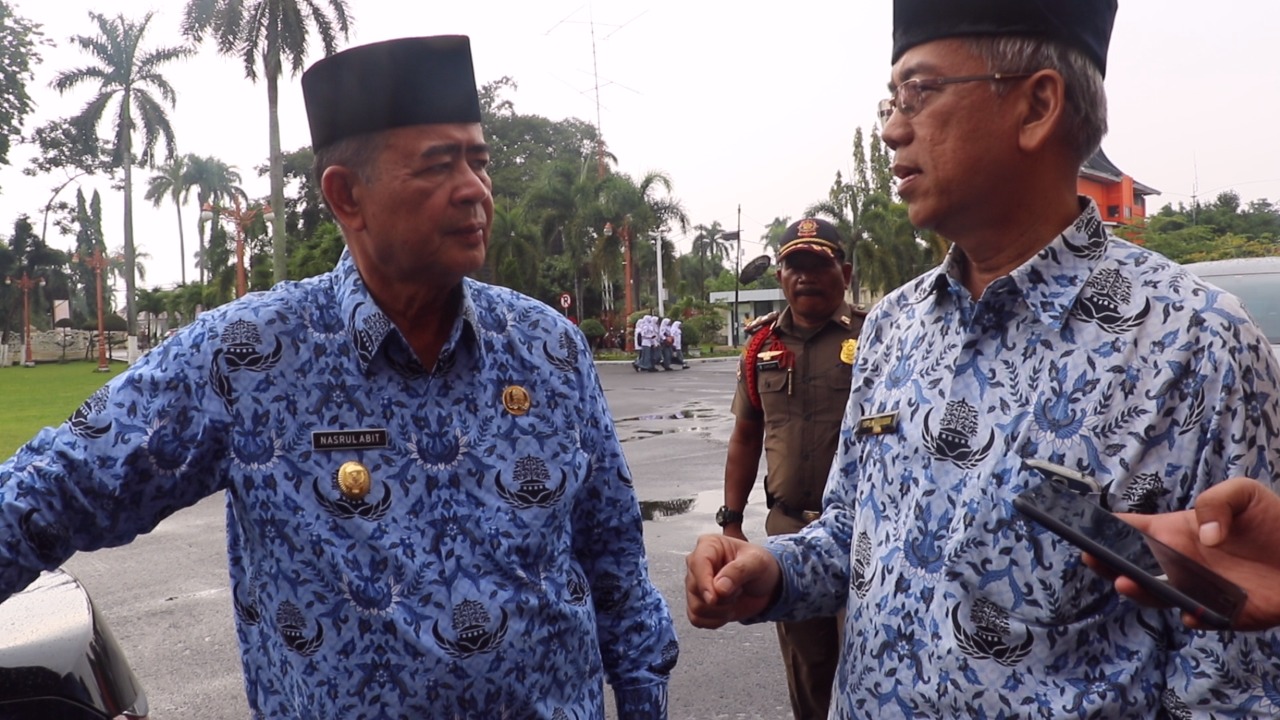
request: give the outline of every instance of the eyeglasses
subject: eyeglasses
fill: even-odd
[[[1001,72],[992,74],[934,78],[913,78],[896,86],[893,96],[880,101],[878,107],[878,115],[881,129],[885,128],[895,112],[901,112],[907,118],[914,117],[922,108],[925,90],[935,90],[946,85],[984,81],[1000,81],[1020,79],[1029,77],[1034,73],[1005,74]]]

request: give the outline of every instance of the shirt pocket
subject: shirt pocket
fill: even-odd
[[[850,366],[842,363],[837,363],[818,378],[818,387],[817,406],[814,411],[814,419],[821,423],[841,423],[850,396],[852,376]]]
[[[790,414],[790,395],[788,389],[788,379],[789,373],[783,369],[759,371],[757,385],[760,392],[761,404],[766,417],[771,421],[788,419]]]

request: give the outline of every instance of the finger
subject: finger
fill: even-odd
[[[1116,590],[1121,594],[1134,600],[1140,604],[1151,607],[1168,607],[1169,605],[1161,601],[1148,593],[1132,579],[1126,576],[1117,576],[1114,583]]]
[[[1258,492],[1264,489],[1263,485],[1249,478],[1237,477],[1223,482],[1210,488],[1200,495],[1196,502],[1195,513],[1200,528],[1201,542],[1209,546],[1215,546],[1228,536],[1234,517],[1245,512],[1258,498]]]
[[[737,598],[742,592],[755,596],[771,593],[781,576],[776,559],[767,551],[757,546],[744,545],[737,554],[734,560],[720,569],[715,578],[715,590],[723,598]]]
[[[1183,612],[1181,617],[1184,624],[1188,627],[1194,629],[1207,629],[1196,616],[1188,612]]]
[[[698,541],[693,552],[686,556],[686,593],[691,604],[696,600],[702,603],[711,604],[715,602],[716,594],[713,586],[718,566],[721,561],[719,552],[702,536]]]
[[[1082,561],[1095,572],[1105,578],[1113,580],[1118,577],[1117,573],[1108,565],[1087,552],[1082,552]]]

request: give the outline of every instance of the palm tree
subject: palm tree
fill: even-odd
[[[490,279],[493,283],[506,286],[529,295],[536,293],[537,271],[539,260],[536,250],[537,240],[537,230],[535,224],[530,221],[524,207],[513,204],[508,198],[499,198],[495,200],[494,220],[487,255]]]
[[[581,283],[590,250],[595,247],[595,240],[603,231],[606,214],[601,205],[605,182],[617,182],[612,174],[600,179],[593,160],[564,160],[548,165],[539,181],[526,198],[527,207],[540,217],[541,232],[547,254],[564,256],[572,273],[573,293],[582,308]]]
[[[207,273],[212,271],[206,251],[205,231],[206,225],[217,227],[217,206],[234,197],[247,198],[246,192],[240,187],[241,177],[235,166],[229,165],[217,158],[188,155],[186,163],[188,167],[184,183],[197,189],[197,203],[202,208],[207,204],[215,205],[215,218],[209,223],[200,218],[198,226],[198,242],[197,267],[199,271],[199,283],[204,284],[207,278]]]
[[[827,199],[816,203],[806,209],[806,215],[812,217],[822,217],[832,222],[847,242],[846,255],[853,268],[850,284],[850,292],[855,301],[860,297],[863,260],[875,248],[863,242],[866,234],[862,219],[864,205],[868,196],[861,194],[856,177],[854,182],[846,182],[838,170]]]
[[[149,179],[149,185],[144,197],[153,202],[153,206],[158,208],[166,198],[171,199],[176,208],[179,233],[180,255],[180,276],[182,284],[186,284],[185,267],[186,261],[184,231],[181,210],[182,204],[188,200],[192,185],[188,165],[189,156],[175,156],[168,162],[158,168],[159,172]]]
[[[171,157],[174,149],[174,136],[165,108],[152,94],[156,91],[171,108],[177,100],[172,85],[160,74],[160,67],[167,63],[189,56],[192,50],[178,46],[146,51],[140,47],[153,13],[147,13],[140,22],[127,21],[122,14],[112,19],[90,11],[89,16],[98,26],[99,33],[96,37],[76,36],[72,39],[84,50],[96,58],[99,64],[64,71],[55,78],[51,85],[61,93],[86,82],[98,84],[97,93],[71,122],[86,127],[97,127],[109,105],[115,102],[117,107],[112,123],[114,132],[113,164],[124,171],[124,248],[128,335],[137,338],[137,324],[135,297],[135,253],[132,212],[132,166],[153,166],[157,143],[163,138],[167,157]],[[143,137],[135,158],[133,141],[134,130],[140,127]]]
[[[147,319],[146,331],[150,347],[154,345],[156,338],[156,326],[161,314],[165,313],[167,300],[165,292],[156,287],[150,290],[143,288],[138,291],[138,301],[139,311],[146,314]]]
[[[767,249],[772,251],[776,254],[781,248],[781,240],[791,222],[789,216],[776,216],[763,233],[761,239]]]
[[[284,178],[278,114],[278,81],[286,59],[294,76],[302,71],[307,57],[313,24],[326,56],[336,53],[339,34],[344,41],[349,37],[350,19],[347,0],[188,0],[182,23],[183,34],[200,43],[208,33],[215,38],[219,53],[243,59],[247,79],[256,83],[260,66],[266,80],[269,112],[269,142],[271,206],[281,210],[275,214],[272,231],[274,281],[279,282],[286,278],[287,266],[284,227]]]
[[[724,230],[718,220],[713,222],[710,226],[699,224],[693,228],[696,232],[692,245],[692,252],[699,257],[699,298],[706,298],[705,283],[706,278],[705,261],[708,255],[718,263],[731,252],[729,242],[723,239]]]

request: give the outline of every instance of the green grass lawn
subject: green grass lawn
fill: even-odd
[[[43,427],[62,423],[91,394],[126,367],[125,363],[111,362],[111,372],[96,373],[97,361],[88,362],[69,362],[65,364],[41,364],[31,368],[16,366],[0,368],[0,462],[8,458]]]

